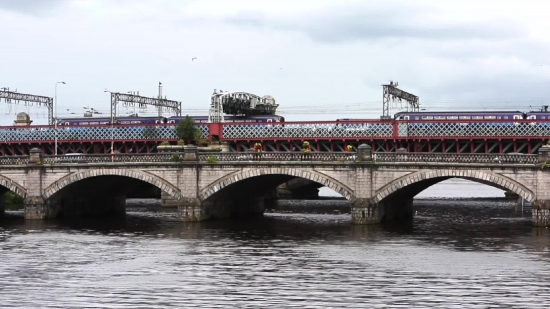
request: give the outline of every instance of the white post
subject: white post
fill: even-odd
[[[59,82],[56,82],[55,87],[54,106],[54,127],[55,135],[54,140],[55,138],[54,145],[54,155],[57,155],[58,145],[58,125],[57,108],[58,104],[57,99],[57,85],[60,84],[67,84],[63,81]]]

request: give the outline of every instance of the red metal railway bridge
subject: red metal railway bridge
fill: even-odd
[[[532,154],[550,139],[550,120],[505,120],[487,121],[465,120],[453,121],[449,120],[411,121],[381,120],[339,122],[335,121],[311,122],[258,123],[213,123],[197,125],[204,139],[221,141],[227,144],[231,152],[242,152],[251,148],[254,143],[261,142],[265,151],[300,151],[303,141],[309,141],[313,152],[337,152],[344,151],[346,145],[357,146],[364,143],[371,145],[374,152],[393,152],[402,147],[412,152],[457,153],[521,153]],[[52,126],[24,126],[0,127],[0,156],[28,155],[31,148],[37,147],[43,150],[43,154],[53,154],[56,136],[59,154],[74,153],[109,153],[112,145],[114,149],[122,153],[157,153],[156,146],[165,140],[176,145],[177,139],[174,124],[136,125],[116,125],[60,126],[56,129]]]

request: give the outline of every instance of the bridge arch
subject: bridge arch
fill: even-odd
[[[246,170],[233,173],[213,182],[202,189],[199,194],[199,198],[204,201],[205,200],[217,192],[230,185],[246,179],[267,175],[279,175],[292,176],[307,179],[318,183],[331,189],[340,194],[348,200],[353,201],[355,198],[354,191],[346,185],[339,181],[327,175],[318,172],[292,168],[278,168],[252,169]]]
[[[509,190],[517,194],[530,202],[534,202],[536,197],[533,192],[520,183],[508,177],[489,172],[470,170],[433,170],[431,171],[421,171],[403,176],[389,183],[377,191],[373,199],[376,203],[381,201],[388,196],[402,189],[414,184],[431,179],[442,178],[460,178],[474,181],[496,187],[502,189]]]
[[[0,186],[2,186],[15,193],[25,199],[27,195],[27,191],[23,186],[9,178],[5,176],[1,175],[0,176]]]
[[[49,198],[57,192],[69,185],[84,179],[101,176],[120,176],[127,177],[143,181],[159,188],[177,199],[181,199],[181,191],[176,186],[156,175],[147,172],[131,169],[92,169],[81,172],[68,175],[58,180],[47,187],[43,192],[43,197],[45,200]]]

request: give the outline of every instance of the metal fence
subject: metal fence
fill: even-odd
[[[500,164],[538,164],[538,155],[531,155],[514,153],[504,154],[475,154],[433,153],[381,153],[372,153],[372,162],[391,163],[405,162],[410,163],[447,163]],[[300,161],[323,162],[337,162],[344,163],[357,161],[357,153],[339,152],[314,152],[310,153],[268,152],[255,153],[251,152],[241,153],[223,152],[213,152],[209,153],[197,153],[197,162],[213,163],[222,162],[249,162],[260,161],[285,162]],[[159,152],[161,153],[143,154],[132,153],[120,154],[83,154],[43,156],[41,164],[85,163],[130,163],[183,162],[185,153],[179,152]],[[29,161],[29,156],[0,157],[0,165],[26,165]]]

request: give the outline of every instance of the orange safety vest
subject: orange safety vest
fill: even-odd
[[[346,152],[352,152],[353,148],[351,145],[348,145],[346,148]]]
[[[256,151],[257,152],[261,152],[262,148],[261,144],[260,143],[256,143],[254,146],[254,148]]]

